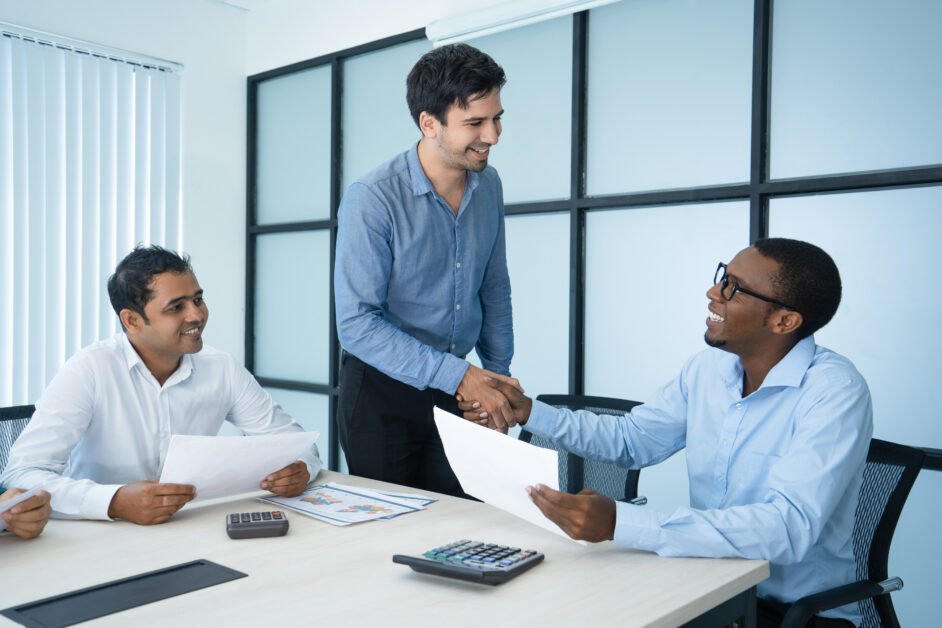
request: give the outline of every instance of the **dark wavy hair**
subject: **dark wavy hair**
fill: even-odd
[[[815,245],[802,241],[784,238],[767,238],[757,240],[753,245],[761,255],[778,263],[779,269],[773,281],[777,299],[789,304],[802,314],[804,321],[796,331],[799,340],[811,335],[828,323],[837,311],[842,295],[842,284],[838,269],[831,256]]]
[[[113,275],[109,278],[107,286],[109,296],[113,309],[120,316],[122,309],[129,309],[139,314],[145,322],[150,323],[144,311],[145,306],[153,297],[153,291],[149,288],[154,276],[166,272],[171,272],[179,274],[193,271],[188,256],[182,256],[175,252],[156,245],[145,246],[138,244],[118,265]]]
[[[469,102],[495,89],[501,89],[506,82],[504,70],[487,54],[469,45],[461,43],[435,48],[422,56],[407,76],[407,102],[414,121],[418,126],[420,114],[425,111],[432,115],[442,124],[446,124],[446,113],[449,107],[456,103],[463,109],[467,107]]]

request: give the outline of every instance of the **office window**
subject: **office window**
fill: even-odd
[[[160,244],[176,249],[181,247],[180,148],[180,78],[177,66],[160,67],[145,59],[122,61],[72,51],[67,43],[56,46],[38,44],[30,30],[4,27],[5,34],[0,37],[0,296],[0,405],[33,403],[66,359],[80,348],[115,333],[120,326],[108,300],[105,283],[117,263],[139,242]]]
[[[317,443],[322,459],[326,463],[327,450],[326,445],[329,434],[329,397],[325,395],[315,394],[305,392],[272,388],[266,388],[273,399],[307,431],[317,431],[321,433]]]
[[[643,402],[659,387],[677,376],[686,359],[706,347],[703,340],[708,301],[704,293],[710,288],[717,261],[727,261],[747,245],[748,205],[744,202],[733,202],[592,212],[586,217],[585,384],[586,394],[625,398]],[[641,473],[641,494],[655,495],[658,510],[689,505],[685,460],[682,453]]]
[[[936,63],[942,56],[942,39],[938,30],[942,19],[942,4],[934,0],[905,0],[889,3],[878,0],[796,0],[774,3],[772,67],[771,174],[774,179],[916,166],[942,163],[942,84]]]
[[[588,40],[587,193],[594,195],[729,183],[749,180],[749,165],[753,0],[661,0],[654,2],[623,2],[590,10]]]
[[[255,372],[259,377],[284,380],[323,382],[328,381],[330,327],[329,323],[330,261],[329,232],[322,230],[260,235],[257,239],[257,265],[255,287]]]
[[[411,117],[406,101],[406,76],[417,60],[432,47],[427,40],[418,40],[373,52],[359,55],[345,60],[343,64],[344,95],[342,107],[343,131],[343,189],[377,166],[413,146],[419,141],[421,134]]]
[[[541,214],[506,217],[506,235],[508,266],[511,280],[514,328],[515,353],[510,369],[530,394],[549,393],[566,393],[568,389],[569,284],[567,279],[569,270],[569,218],[567,214]]]
[[[255,182],[258,224],[281,223],[328,218],[330,213],[330,163],[331,155],[330,136],[331,76],[329,67],[321,67],[260,82],[258,86],[257,106],[258,146],[257,177]]]
[[[501,175],[506,203],[528,202],[569,197],[571,144],[572,18],[566,17],[468,41],[491,56],[504,68],[508,81],[501,93],[502,104],[506,112],[503,118],[504,131],[489,161]]]

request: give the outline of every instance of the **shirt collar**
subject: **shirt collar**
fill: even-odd
[[[769,372],[759,388],[778,387],[799,387],[814,358],[816,346],[813,335],[800,340]],[[719,358],[720,375],[727,387],[741,391],[743,374],[743,368],[740,358],[736,355],[718,350],[722,352]]]
[[[129,339],[125,333],[120,333],[120,342],[128,370],[133,370],[138,364],[143,373],[150,373],[140,356],[134,348]],[[193,360],[191,354],[184,354],[178,367],[164,385],[171,385],[188,378],[193,369]]]
[[[423,169],[419,160],[418,153],[418,142],[407,153],[406,157],[411,179],[412,187],[414,196],[421,196],[430,193],[435,193],[434,188]],[[471,192],[473,192],[479,183],[480,174],[473,171],[467,171],[467,183],[464,198],[468,198]]]

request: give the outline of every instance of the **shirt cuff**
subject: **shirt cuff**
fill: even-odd
[[[614,541],[617,545],[628,548],[650,551],[655,551],[661,527],[657,511],[644,507],[622,502],[616,502],[616,519]]]
[[[526,422],[522,427],[528,431],[537,435],[552,439],[552,434],[556,431],[555,428],[558,423],[559,412],[556,408],[537,400],[533,400],[530,415]]]
[[[106,485],[96,484],[88,489],[82,501],[80,512],[80,516],[84,519],[104,520],[113,521],[107,514],[115,493],[125,485]]]
[[[445,353],[442,361],[432,379],[429,387],[441,390],[452,395],[456,394],[458,388],[462,380],[470,365],[467,361],[451,354]]]

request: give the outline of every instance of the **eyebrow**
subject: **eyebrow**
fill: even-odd
[[[163,309],[167,309],[180,302],[203,296],[204,291],[205,290],[201,289],[191,296],[187,295],[179,296],[166,303]]]
[[[470,117],[463,120],[464,123],[473,122],[477,122],[485,120],[490,118],[484,116],[478,117]],[[497,118],[502,116],[504,113],[503,109],[492,118]]]

